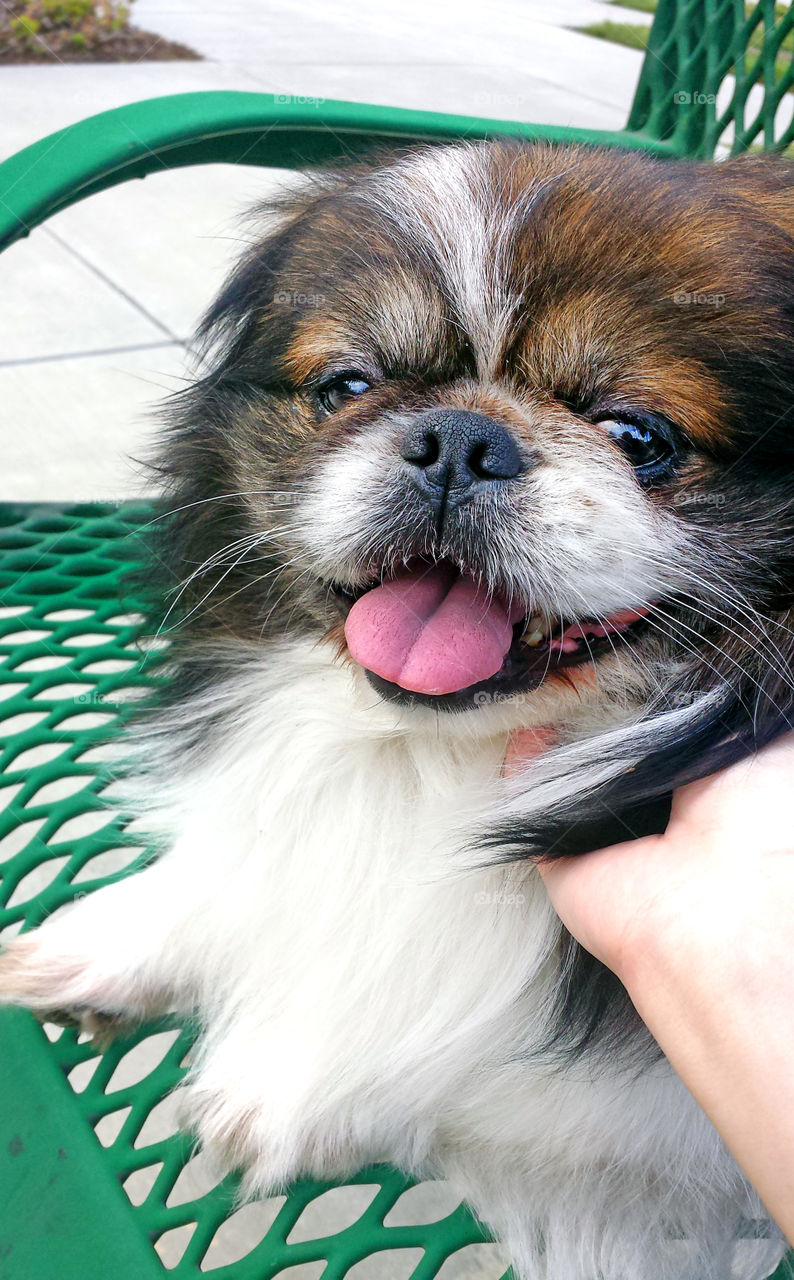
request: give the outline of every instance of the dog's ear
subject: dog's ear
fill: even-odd
[[[283,301],[293,294],[285,278],[285,268],[293,254],[295,245],[305,232],[315,213],[343,182],[327,172],[252,207],[242,220],[247,247],[198,326],[195,341],[199,353],[212,367],[214,376],[246,372],[246,354],[253,342],[256,347],[256,373],[258,382],[277,372],[268,368],[267,355],[288,345],[291,310]],[[267,336],[267,342],[256,342],[255,338]]]
[[[298,184],[254,206],[242,220],[246,248],[227,281],[201,321],[196,336],[196,348],[208,360],[214,375],[242,383],[250,376],[258,385],[279,384],[285,374],[277,356],[288,350],[296,324],[329,271],[329,249],[349,239],[350,209],[345,196],[364,176],[376,170],[387,157],[384,152],[375,150],[364,160],[350,160],[336,167],[303,174]]]

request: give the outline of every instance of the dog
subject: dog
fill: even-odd
[[[183,1115],[220,1166],[242,1169],[246,1194],[264,1194],[298,1176],[341,1177],[374,1160],[451,1181],[506,1248],[522,1280],[760,1280],[775,1267],[786,1245],[711,1125],[658,1050],[616,978],[566,935],[547,898],[535,863],[665,828],[673,789],[759,748],[790,724],[794,529],[794,180],[786,162],[765,156],[705,165],[602,150],[499,141],[418,147],[316,174],[254,218],[254,240],[203,323],[204,372],[171,402],[158,471],[167,497],[152,562],[168,592],[171,679],[156,704],[140,713],[120,788],[166,850],[149,868],[91,895],[8,946],[0,963],[0,998],[44,1014],[71,1009],[86,1024],[197,1010],[201,1033],[183,1096]],[[505,772],[507,743],[530,738],[536,748]]]

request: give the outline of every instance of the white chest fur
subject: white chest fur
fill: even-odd
[[[313,654],[290,655],[280,675],[249,679],[232,730],[183,791],[175,790],[178,838],[167,861],[204,888],[176,944],[206,1017],[207,1030],[193,1085],[191,1114],[210,1142],[242,1145],[254,1188],[271,1185],[300,1171],[335,1174],[370,1160],[387,1159],[418,1171],[429,1168],[452,1178],[503,1238],[524,1274],[552,1279],[761,1276],[780,1243],[764,1242],[743,1263],[732,1241],[741,1213],[759,1209],[707,1120],[663,1061],[641,1072],[585,1057],[568,1066],[536,1055],[548,1031],[549,1000],[557,993],[559,928],[535,869],[527,865],[480,867],[465,843],[497,791],[507,732],[494,714],[491,736],[474,738],[465,722],[420,721],[380,704],[348,669],[333,669]],[[684,1230],[697,1243],[671,1242],[671,1232]],[[244,1139],[232,1114],[246,1116]]]
[[[511,708],[475,713],[487,731],[475,737],[465,717],[408,716],[379,702],[357,674],[330,665],[324,652],[291,650],[276,661],[254,655],[208,697],[181,708],[165,726],[163,759],[158,762],[158,733],[143,743],[137,793],[148,824],[167,833],[167,852],[149,870],[82,900],[74,909],[13,945],[1,964],[0,996],[45,1008],[76,1004],[150,1012],[159,1006],[198,1007],[204,1028],[185,1094],[185,1118],[222,1160],[245,1165],[251,1190],[267,1190],[302,1172],[331,1176],[380,1158],[450,1178],[504,1242],[523,1280],[761,1280],[783,1253],[781,1238],[734,1243],[742,1215],[765,1216],[710,1124],[663,1060],[641,1071],[593,1054],[567,1062],[538,1054],[560,982],[559,927],[535,869],[528,865],[478,866],[469,841],[497,796]],[[173,753],[182,723],[202,745],[192,762]]]

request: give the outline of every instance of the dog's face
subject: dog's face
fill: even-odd
[[[254,246],[207,320],[223,351],[215,370],[186,397],[170,458],[182,503],[193,503],[177,541],[181,577],[198,570],[184,597],[196,628],[226,627],[251,637],[306,630],[342,644],[385,697],[447,709],[477,708],[493,700],[556,690],[563,699],[627,682],[649,695],[656,689],[660,656],[668,669],[707,665],[724,679],[763,649],[760,627],[789,606],[793,509],[791,427],[794,390],[794,215],[786,168],[764,161],[707,167],[668,165],[635,156],[495,144],[421,150],[380,167],[350,170],[312,184],[293,199],[278,230]]]

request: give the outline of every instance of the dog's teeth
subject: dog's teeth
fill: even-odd
[[[536,615],[528,619],[524,633],[522,637],[522,642],[529,647],[535,647],[544,639],[547,633],[547,625],[542,616]]]

